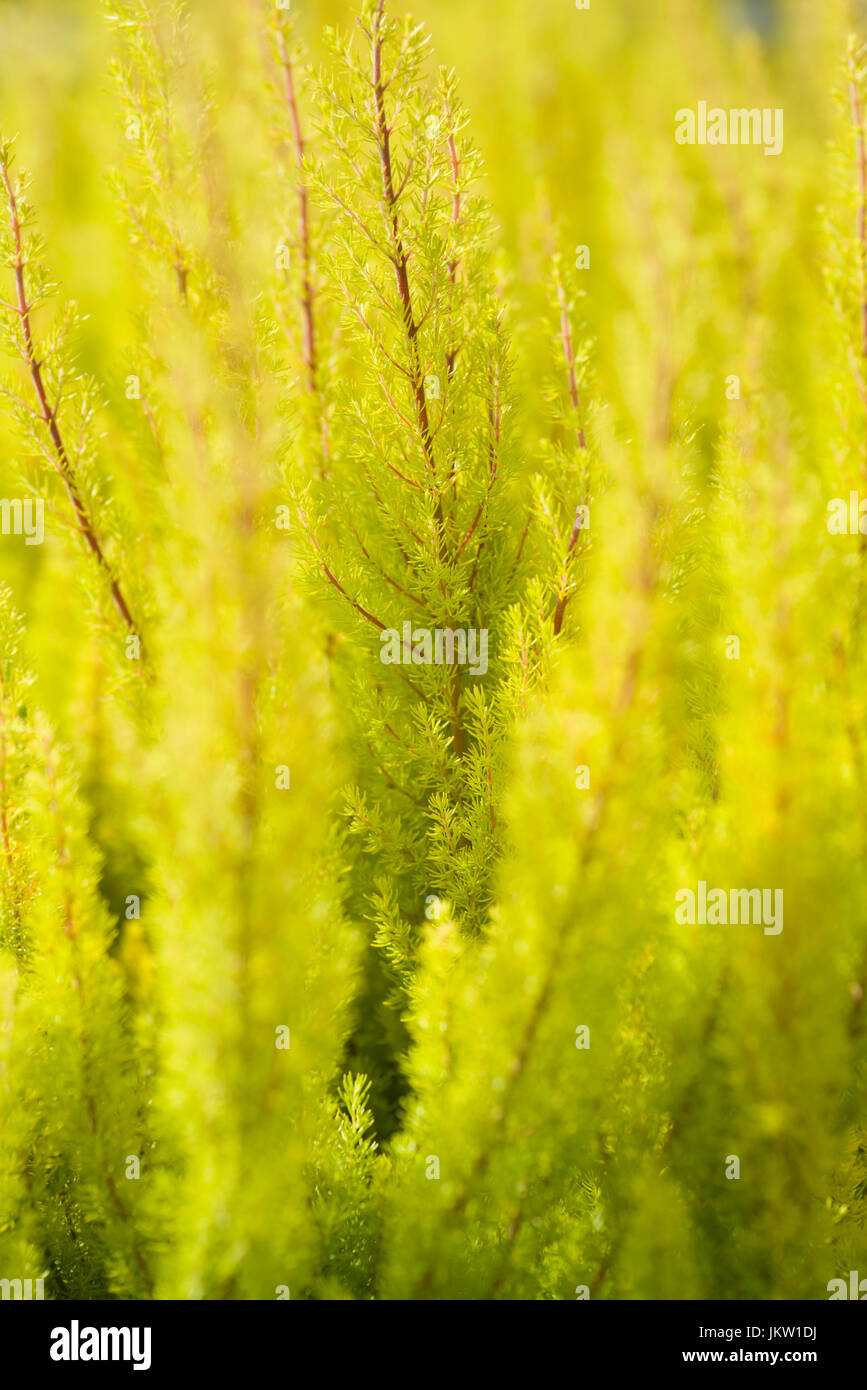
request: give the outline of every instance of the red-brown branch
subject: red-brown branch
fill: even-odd
[[[418,325],[415,318],[408,272],[408,258],[403,244],[397,212],[398,195],[395,190],[391,148],[391,130],[386,119],[382,73],[382,40],[381,31],[385,0],[380,0],[375,17],[374,31],[371,37],[372,49],[372,81],[376,112],[376,135],[380,158],[383,194],[392,246],[397,285],[410,359],[410,381],[414,397],[418,427],[425,459],[434,485],[436,481],[432,438],[418,343]],[[442,523],[441,500],[437,498],[437,520]]]
[[[852,118],[856,136],[856,153],[859,182],[859,202],[857,222],[857,232],[859,245],[862,300],[861,308],[862,354],[867,358],[867,282],[867,209],[867,151],[865,145],[864,125],[857,83],[857,73],[853,56],[850,52],[849,61],[850,80],[849,84]]]
[[[558,277],[557,288],[557,295],[561,313],[561,334],[567,367],[570,397],[573,408],[580,415],[580,398],[578,389],[576,365],[574,356],[572,332],[565,292],[562,284]],[[586,449],[586,442],[583,427],[579,422],[578,442],[580,448]]]
[[[21,223],[18,214],[17,200],[7,164],[0,161],[0,172],[8,201],[15,258],[14,263],[17,297],[17,312],[21,325],[24,361],[32,381],[39,405],[41,419],[47,427],[51,442],[54,465],[63,482],[77,521],[78,528],[92,554],[107,577],[113,602],[129,631],[139,637],[139,632],[123,594],[120,584],[107,559],[78,485],[58,424],[55,411],[49,405],[40,363],[36,357],[30,314],[32,308],[27,299]]]
[[[578,436],[579,447],[583,450],[587,448],[585,434],[580,420],[581,404],[577,381],[577,373],[574,352],[572,331],[567,300],[563,284],[557,275],[557,294],[561,317],[561,335],[567,368],[570,398],[574,410],[579,417]],[[568,581],[568,564],[582,528],[581,505],[577,507],[564,562],[564,569],[554,619],[554,632],[556,636],[560,633],[569,596]]]
[[[301,301],[303,324],[303,349],[309,392],[314,395],[317,391],[317,358],[314,319],[314,292],[312,282],[309,213],[309,192],[306,180],[305,143],[301,129],[292,62],[288,52],[283,34],[278,33],[278,43],[280,60],[283,71],[286,97],[290,115],[298,177],[299,228],[298,235],[302,259],[302,288]]]
[[[386,631],[386,625],[351,597],[344,587],[329,568],[317,539],[306,523],[305,519],[302,514],[300,518],[304,529],[312,545],[318,556],[324,573],[329,582],[354,609],[369,622],[381,631]]]

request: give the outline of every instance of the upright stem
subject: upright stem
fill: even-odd
[[[418,326],[415,318],[408,272],[408,262],[399,227],[390,142],[391,130],[386,119],[382,75],[382,24],[385,0],[380,0],[376,13],[372,45],[373,85],[376,110],[376,128],[381,167],[384,198],[390,230],[397,284],[404,326],[410,353],[410,382],[412,387],[421,442],[433,485],[436,486],[436,479],[432,437],[418,345]],[[441,499],[437,496],[437,521],[442,524]]]
[[[848,63],[850,76],[849,87],[852,117],[856,135],[856,154],[859,183],[859,202],[857,218],[857,232],[859,248],[859,262],[861,289],[861,339],[862,355],[867,359],[867,153],[862,112],[857,82],[857,72],[854,55],[850,49]]]
[[[16,282],[18,316],[21,324],[24,361],[30,375],[38,401],[41,417],[48,430],[56,468],[63,482],[74,512],[79,530],[92,554],[108,579],[111,595],[116,608],[130,632],[139,637],[138,629],[124,596],[120,584],[106,557],[79,487],[57,422],[56,413],[49,405],[40,363],[36,356],[30,316],[31,308],[27,299],[21,223],[19,218],[17,200],[7,164],[0,160],[0,172],[8,201],[15,257],[13,264]]]
[[[558,273],[557,284],[557,294],[561,318],[561,335],[567,368],[570,398],[573,409],[579,415],[578,444],[582,451],[587,449],[585,434],[580,419],[580,400],[569,310],[564,288]],[[564,566],[554,618],[554,633],[559,636],[568,600],[568,564],[582,528],[581,504],[577,507],[564,562]]]
[[[301,301],[303,324],[303,350],[309,393],[317,393],[317,360],[314,319],[314,293],[312,285],[309,213],[309,193],[306,181],[305,144],[301,129],[292,63],[283,34],[278,33],[278,46],[293,134],[293,141],[299,178],[298,192],[299,208],[299,238],[302,260],[302,292]]]
[[[571,324],[564,287],[558,276],[557,287],[557,295],[561,313],[561,333],[568,374],[570,397],[573,408],[580,416],[580,401],[577,382],[577,375],[574,354]],[[586,449],[586,441],[583,427],[579,422],[578,435],[578,442],[581,449]]]

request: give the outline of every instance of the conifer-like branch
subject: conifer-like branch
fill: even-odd
[[[130,633],[140,638],[139,628],[129,608],[118,577],[107,558],[93,519],[81,490],[61,432],[58,417],[60,397],[53,406],[49,403],[42,370],[43,363],[37,355],[31,321],[32,304],[28,299],[25,271],[27,266],[17,192],[12,179],[8,146],[5,142],[0,148],[0,174],[7,198],[13,255],[10,265],[14,271],[17,300],[15,308],[20,328],[19,345],[22,359],[30,377],[39,406],[39,418],[47,429],[54,466],[63,483],[74,513],[78,530],[108,583],[114,605]]]
[[[857,218],[857,242],[859,258],[859,276],[861,291],[861,355],[867,360],[867,145],[865,141],[864,122],[859,91],[859,76],[854,39],[849,46],[848,55],[849,89],[852,122],[855,134],[856,156],[859,195]]]
[[[302,282],[301,305],[303,324],[304,361],[306,370],[308,391],[312,394],[317,393],[317,356],[314,317],[314,291],[312,281],[312,260],[310,230],[309,190],[307,182],[305,143],[301,128],[293,63],[283,31],[279,28],[277,38],[279,56],[283,74],[286,100],[290,115],[294,150],[298,177],[298,238],[302,260]]]
[[[578,387],[576,364],[573,345],[573,337],[569,305],[559,268],[555,264],[555,281],[557,298],[560,309],[560,330],[568,379],[569,396],[572,408],[578,418],[577,433],[578,448],[586,452],[587,446],[585,433],[581,417],[581,402]],[[567,603],[570,595],[569,582],[569,572],[570,560],[582,528],[581,503],[576,505],[575,515],[564,560],[553,624],[554,635],[560,635]]]
[[[391,150],[391,129],[385,113],[385,85],[383,77],[383,54],[385,14],[385,0],[379,0],[373,18],[373,31],[370,35],[372,71],[371,83],[374,95],[376,118],[376,140],[380,160],[384,211],[391,241],[391,258],[394,266],[403,324],[406,336],[410,363],[410,381],[415,404],[419,434],[433,489],[437,489],[436,470],[431,430],[422,368],[418,347],[419,326],[416,321],[409,278],[407,254],[404,247],[398,215],[400,192],[395,190]],[[439,533],[443,520],[441,498],[437,490],[436,511]]]

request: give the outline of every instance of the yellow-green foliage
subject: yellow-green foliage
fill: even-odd
[[[0,11],[3,401],[0,438],[0,1277],[43,1278],[49,1298],[316,1299],[827,1298],[828,1282],[867,1262],[867,928],[867,542],[836,525],[833,500],[867,492],[867,57],[857,3],[545,0],[421,0],[409,18],[396,0],[313,0],[287,9],[265,0],[27,0]],[[783,111],[783,146],[679,144],[675,112],[698,104]],[[699,889],[766,890],[776,916],[748,923],[697,920],[686,908]],[[476,666],[426,660],[421,633],[446,629],[488,634],[487,661]],[[24,534],[25,504],[44,504],[44,541]],[[413,634],[403,663],[383,657],[405,622]]]

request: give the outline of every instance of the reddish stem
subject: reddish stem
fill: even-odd
[[[433,483],[436,483],[432,439],[418,344],[418,326],[415,318],[408,272],[408,262],[399,227],[390,142],[391,131],[386,119],[382,75],[382,41],[381,30],[385,0],[381,0],[376,13],[372,48],[373,86],[376,110],[376,126],[382,176],[383,192],[389,222],[397,284],[404,326],[410,351],[410,380],[415,401],[417,419],[423,450]],[[442,523],[441,499],[437,499],[437,520]]]
[[[36,358],[30,315],[31,307],[27,300],[21,224],[18,214],[17,200],[6,163],[0,161],[0,172],[7,196],[15,255],[14,265],[17,294],[17,311],[21,324],[24,350],[23,357],[35,389],[43,422],[47,426],[52,445],[56,469],[62,479],[74,511],[80,533],[108,579],[114,604],[130,632],[138,636],[138,630],[122,592],[119,581],[115,576],[102,548],[78,485],[56,418],[49,405],[40,363]]]
[[[278,36],[279,53],[284,75],[286,95],[291,121],[295,154],[299,177],[298,195],[299,201],[299,241],[301,249],[303,267],[302,278],[302,305],[304,340],[304,358],[308,379],[308,388],[312,395],[316,393],[316,381],[317,361],[314,321],[314,292],[312,287],[309,215],[309,194],[306,180],[305,157],[305,143],[301,129],[292,63],[286,45],[284,37],[281,32]]]
[[[849,60],[850,80],[849,84],[852,118],[856,133],[856,153],[858,168],[860,198],[857,219],[857,231],[860,253],[862,297],[861,311],[862,353],[867,358],[867,286],[865,286],[865,266],[867,266],[867,151],[865,145],[864,129],[854,61],[850,53]]]

